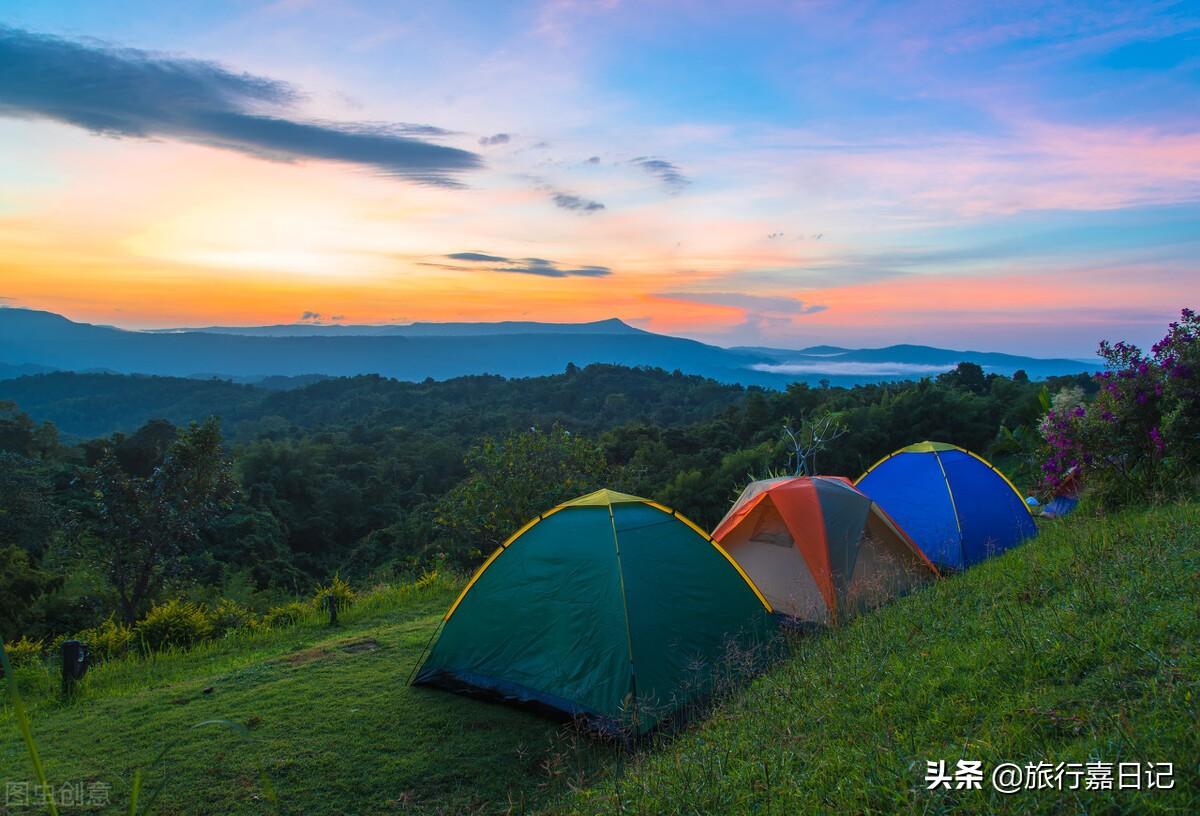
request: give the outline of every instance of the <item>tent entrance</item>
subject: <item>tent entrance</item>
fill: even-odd
[[[723,543],[730,555],[747,574],[755,576],[755,583],[777,612],[795,618],[826,624],[830,622],[829,609],[793,536],[771,500],[767,498],[759,502],[746,519]]]

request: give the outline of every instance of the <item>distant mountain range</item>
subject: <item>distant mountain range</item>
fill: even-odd
[[[274,388],[287,388],[291,377],[302,383],[324,376],[373,374],[413,381],[486,373],[512,377],[538,376],[560,372],[569,364],[602,363],[656,367],[709,377],[722,382],[779,388],[796,381],[845,385],[933,376],[964,361],[979,363],[986,371],[1008,375],[1022,369],[1033,379],[1097,370],[1098,364],[1068,359],[1043,359],[987,352],[960,351],[905,344],[869,350],[819,346],[796,350],[754,347],[722,348],[692,340],[642,331],[617,319],[575,324],[523,322],[477,323],[417,323],[404,325],[342,326],[309,324],[135,331],[75,322],[57,314],[26,309],[0,308],[0,379],[58,370],[215,377],[244,382],[267,381]]]
[[[606,320],[569,324],[561,324],[524,321],[513,321],[470,323],[455,322],[439,323],[418,322],[405,324],[355,325],[303,323],[250,327],[215,326],[199,328],[175,328],[148,330],[144,333],[161,334],[198,333],[269,337],[317,337],[446,336],[450,337],[527,334],[572,334],[603,335],[650,334],[633,327],[616,318]]]

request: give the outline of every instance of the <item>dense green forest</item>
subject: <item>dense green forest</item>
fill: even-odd
[[[1033,383],[1020,372],[1010,379],[966,363],[936,379],[845,388],[794,385],[782,392],[732,386],[677,372],[594,365],[548,377],[511,380],[486,375],[412,384],[371,376],[329,379],[286,391],[223,382],[110,375],[46,374],[9,382],[0,416],[0,635],[50,638],[96,625],[110,616],[132,623],[161,601],[182,598],[214,604],[222,597],[261,611],[339,576],[361,583],[414,575],[436,564],[468,570],[525,520],[548,506],[604,485],[657,499],[711,528],[747,480],[796,467],[785,427],[800,437],[816,422],[833,422],[843,434],[809,466],[818,472],[854,476],[894,449],[925,438],[949,441],[991,456],[1029,493],[1036,490],[1042,441],[1035,427],[1057,394],[1076,397],[1097,387],[1088,375]],[[54,422],[74,427],[131,429],[87,439],[60,435]]]

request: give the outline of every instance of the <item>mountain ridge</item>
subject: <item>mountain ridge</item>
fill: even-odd
[[[461,322],[440,322],[418,321],[409,323],[387,324],[298,323],[255,326],[220,326],[168,328],[143,330],[144,334],[172,334],[191,333],[281,337],[326,336],[479,336],[527,334],[650,334],[626,323],[618,318],[609,318],[601,320],[577,323],[562,323],[531,321]]]
[[[184,377],[203,375],[246,381],[273,377],[348,376],[372,374],[412,381],[484,374],[512,377],[540,376],[561,372],[566,366],[596,363],[653,367],[701,375],[725,383],[781,388],[795,381],[847,385],[931,376],[964,361],[977,362],[990,372],[1008,375],[1023,369],[1033,379],[1097,370],[1100,366],[1066,358],[1044,359],[994,352],[961,351],[903,344],[873,349],[814,346],[797,350],[750,347],[724,348],[695,340],[639,330],[616,318],[585,323],[542,323],[523,321],[488,323],[423,323],[344,327],[307,325],[140,331],[76,322],[55,313],[28,309],[0,308],[0,377],[53,369],[73,371],[104,370],[120,373]]]

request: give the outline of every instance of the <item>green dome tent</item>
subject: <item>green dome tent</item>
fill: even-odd
[[[413,682],[546,706],[587,720],[600,730],[646,732],[687,705],[709,694],[731,651],[743,654],[765,644],[774,624],[769,604],[722,547],[688,520],[656,502],[603,489],[559,506],[525,525],[488,558],[444,616],[442,630]]]

